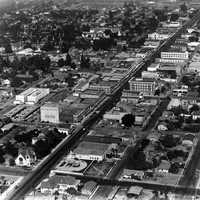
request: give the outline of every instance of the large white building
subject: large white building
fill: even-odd
[[[54,123],[58,123],[60,122],[59,115],[59,105],[57,104],[52,104],[48,103],[46,104],[42,106],[41,105],[40,112],[41,121],[46,122]]]
[[[30,104],[34,104],[36,103],[41,99],[46,96],[50,93],[50,90],[47,88],[30,88],[26,90],[18,95],[17,94],[14,102],[14,104],[25,104],[23,103]]]
[[[161,59],[168,59],[183,60],[188,60],[189,58],[189,53],[187,51],[183,52],[179,51],[164,51],[166,52],[161,52]]]

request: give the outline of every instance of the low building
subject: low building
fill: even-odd
[[[25,103],[30,104],[34,104],[38,102],[38,101],[46,96],[50,93],[50,90],[47,88],[30,88],[26,90],[18,95],[17,94],[14,102],[14,104],[23,104]]]
[[[154,72],[144,71],[142,73],[142,77],[143,79],[147,78],[154,79],[158,79],[160,75],[159,74],[158,72]]]
[[[184,146],[193,146],[194,144],[195,135],[191,133],[187,133],[189,134],[185,134],[183,138],[182,143]]]
[[[138,197],[142,192],[143,188],[138,186],[132,186],[128,189],[127,193],[127,197],[131,198],[132,197]]]
[[[160,173],[168,173],[171,165],[169,161],[165,160],[162,160],[159,166],[157,167],[157,171]]]
[[[83,99],[87,99],[88,98],[93,99],[97,99],[101,97],[104,93],[104,91],[99,92],[98,90],[88,89],[84,91],[85,92],[80,93],[80,98]]]
[[[102,81],[97,84],[92,84],[88,87],[91,89],[99,91],[105,91],[106,94],[110,94],[112,93],[115,86],[117,82],[115,81]]]
[[[200,62],[194,62],[190,63],[187,70],[189,71],[187,72],[191,72],[200,73]]]
[[[79,183],[80,185],[80,180],[76,179],[75,178],[71,176],[67,176],[53,175],[54,176],[50,176],[48,179],[44,179],[41,183],[40,190],[41,188],[41,193],[47,193],[52,194],[56,191],[57,191],[61,194],[64,194],[68,188],[73,188],[77,190]]]
[[[120,108],[114,107],[116,108],[114,108],[110,111],[106,112],[103,116],[103,119],[108,120],[116,121],[120,123],[123,121],[121,121],[123,116],[126,114],[127,114],[129,113],[125,111]]]
[[[81,191],[82,194],[88,196],[92,195],[92,194],[97,186],[97,183],[93,181],[89,181],[85,183]]]
[[[152,50],[152,48],[150,48],[145,47],[141,48],[136,54],[136,57],[139,58],[145,58]]]
[[[78,159],[87,160],[94,160],[99,161],[99,162],[104,160],[106,153],[110,145],[111,144],[98,143],[92,142],[88,142],[84,141],[80,143],[76,149],[74,149],[73,154],[71,156]]]

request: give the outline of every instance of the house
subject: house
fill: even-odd
[[[175,116],[173,112],[171,111],[164,111],[162,115],[162,118],[165,119],[169,119],[170,120],[175,118]]]
[[[187,133],[189,134],[185,134],[184,138],[183,136],[182,144],[186,146],[193,146],[193,142],[194,142],[195,135],[191,133]]]
[[[168,126],[166,122],[160,122],[157,127],[158,131],[167,131],[168,130]]]
[[[32,148],[21,148],[23,149],[19,149],[18,155],[16,159],[15,160],[16,165],[19,166],[26,166],[30,167],[31,165],[35,163],[36,159],[37,161],[36,155]]]
[[[67,189],[69,188],[73,188],[77,190],[79,183],[80,185],[80,180],[73,178],[75,177],[69,176],[54,175],[48,178],[49,179],[44,179],[41,183],[40,190],[41,188],[41,193],[48,193],[52,194],[56,191],[57,191],[61,194],[64,194]]]
[[[195,120],[200,119],[200,111],[194,111],[190,114],[192,115],[192,119]]]
[[[154,132],[150,133],[147,137],[147,139],[148,139],[152,142],[158,142],[160,137],[160,134],[156,132]]]
[[[127,192],[127,197],[129,198],[134,197],[138,197],[141,193],[143,189],[142,187],[136,186],[131,186]]]
[[[168,173],[171,165],[169,161],[165,160],[162,160],[160,164],[157,168],[157,172],[162,173]]]

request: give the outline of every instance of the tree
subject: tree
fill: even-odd
[[[172,13],[170,17],[170,21],[177,21],[179,17],[178,13]]]
[[[5,147],[5,150],[4,150],[6,154],[8,154],[14,157],[16,157],[18,154],[18,150],[14,145],[9,142],[8,142]]]
[[[121,120],[123,125],[126,127],[130,127],[134,125],[135,121],[135,116],[131,114],[125,114],[122,118]]]
[[[185,3],[184,1],[184,3],[180,5],[180,9],[182,13],[186,13],[187,11],[187,7]]]
[[[172,107],[171,110],[174,114],[174,115],[179,116],[180,114],[185,113],[186,115],[187,111],[182,108],[182,106],[178,106],[176,107]]]
[[[9,44],[8,42],[5,46],[5,53],[12,53],[13,52],[12,49],[10,42]]]
[[[128,169],[142,170],[146,170],[152,168],[153,166],[152,164],[146,161],[146,156],[144,152],[140,150],[134,152],[134,149],[132,153],[131,151],[130,154],[127,163],[128,161],[127,166]]]
[[[193,104],[189,111],[190,111],[191,114],[193,111],[199,111],[199,106],[197,104]]]
[[[65,62],[63,58],[59,59],[57,64],[59,68],[63,67],[65,64]]]
[[[39,159],[44,157],[48,155],[49,154],[51,149],[47,142],[47,141],[40,140],[36,142],[34,146],[34,149],[36,153],[37,158],[39,158]]]
[[[11,87],[19,87],[23,84],[22,80],[16,77],[13,77],[12,81],[11,82]]]
[[[178,163],[175,163],[171,164],[171,165],[169,169],[169,172],[175,174],[177,174],[179,171],[179,164]]]
[[[176,146],[177,142],[179,141],[172,136],[174,135],[168,134],[166,135],[160,139],[161,144],[165,147],[170,148]]]
[[[160,89],[159,88],[155,90],[154,96],[159,96],[160,94]]]
[[[81,60],[80,67],[83,69],[89,69],[90,67],[90,59],[86,57],[82,54],[81,56]]]
[[[67,53],[65,62],[67,66],[68,65],[71,66],[72,62],[71,55],[70,57],[69,53]]]

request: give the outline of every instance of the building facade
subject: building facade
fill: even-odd
[[[139,79],[133,78],[129,81],[130,87],[130,91],[140,92],[142,93],[151,95],[154,94],[155,90],[157,86],[157,84],[155,80],[156,79],[146,79],[148,78],[144,79]]]
[[[59,105],[55,104],[47,104],[43,106],[42,105],[40,109],[40,113],[41,121],[53,123],[57,123],[61,122],[59,120]]]

